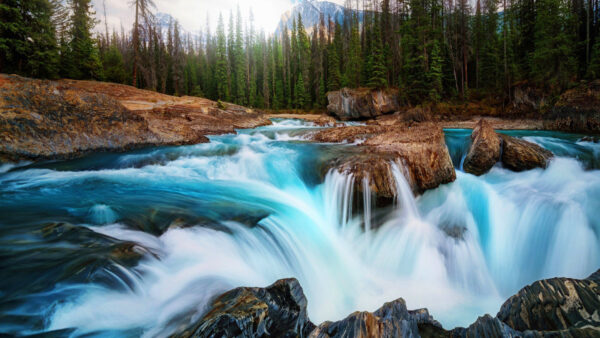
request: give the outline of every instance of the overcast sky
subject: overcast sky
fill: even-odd
[[[215,29],[219,13],[223,13],[226,24],[231,10],[235,11],[239,3],[243,17],[247,17],[251,5],[255,19],[255,25],[258,29],[263,28],[267,34],[274,31],[282,14],[293,6],[295,0],[154,0],[158,11],[172,15],[183,27],[187,31],[196,31],[205,27],[207,15],[210,15],[211,26]],[[98,19],[102,20],[99,28],[103,29],[103,1],[106,3],[107,20],[110,27],[120,27],[121,23],[128,29],[133,23],[133,10],[130,5],[130,0],[92,0]],[[343,4],[344,0],[329,0],[329,1]]]

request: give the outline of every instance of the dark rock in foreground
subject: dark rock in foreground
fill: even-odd
[[[431,317],[426,309],[412,311],[408,311],[404,299],[399,299],[385,304],[379,309],[373,313],[367,312],[355,312],[339,322],[325,322],[320,325],[311,333],[309,337],[314,338],[357,337],[404,337],[419,336],[419,325],[428,325],[438,330],[442,330],[441,325]]]
[[[600,337],[600,288],[598,283],[600,275],[600,270],[584,280],[557,278],[538,281],[524,288],[505,302],[497,316],[483,315],[468,327],[446,330],[424,309],[408,311],[403,298],[385,304],[375,312],[354,312],[341,321],[325,322],[316,327],[308,319],[306,310],[307,302],[300,285],[296,279],[280,280],[266,288],[237,288],[218,297],[207,314],[200,321],[174,336],[181,337],[307,337],[318,338],[349,337],[469,337]]]
[[[283,279],[266,288],[253,288],[243,287],[232,290],[221,295],[213,302],[211,310],[196,324],[173,336],[175,337],[306,337],[316,327],[309,321],[306,308],[307,302],[299,282],[295,279]]]
[[[382,89],[374,90],[363,88],[355,89],[344,88],[340,90],[327,93],[328,102],[327,111],[341,120],[354,120],[371,118],[398,111],[399,107],[398,100],[398,89]]]
[[[581,280],[566,278],[555,278],[538,281],[522,289],[503,304],[497,316],[501,320],[516,330],[559,331],[573,329],[596,328],[598,336],[600,336],[600,286],[598,281],[597,276],[600,270],[587,279]]]
[[[465,171],[479,176],[484,174],[488,171],[500,160],[505,168],[515,171],[521,171],[530,170],[536,168],[546,168],[550,160],[554,156],[551,152],[533,143],[506,135],[502,134],[497,134],[493,129],[490,124],[481,119],[474,129],[471,136],[472,142],[464,161],[463,168]]]

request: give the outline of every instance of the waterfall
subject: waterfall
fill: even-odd
[[[391,168],[392,174],[395,180],[397,196],[397,201],[398,207],[402,212],[405,217],[412,218],[420,218],[416,201],[411,188],[407,181],[405,176],[399,167],[397,163],[391,162]],[[409,172],[406,169],[405,172]]]
[[[367,176],[363,177],[362,183],[363,195],[363,210],[364,224],[365,232],[369,233],[372,227],[371,224],[371,210],[372,206],[371,199],[371,192],[368,174]]]
[[[496,166],[481,178],[458,171],[456,181],[415,197],[409,183],[411,178],[401,162],[389,165],[396,185],[397,198],[394,208],[376,208],[367,181],[333,170],[320,178],[321,161],[341,152],[346,145],[320,145],[276,140],[303,135],[300,129],[315,128],[301,122],[284,121],[234,135],[213,136],[209,144],[160,148],[77,161],[12,169],[0,174],[0,200],[0,238],[5,245],[3,257],[9,278],[2,281],[2,291],[12,288],[20,293],[0,313],[5,316],[22,314],[24,324],[0,322],[1,330],[16,334],[35,333],[28,323],[48,323],[41,331],[74,328],[74,335],[97,334],[163,336],[203,315],[216,295],[239,286],[266,286],[281,278],[298,277],[308,300],[308,315],[314,323],[341,319],[355,311],[373,311],[386,302],[403,297],[410,309],[426,307],[445,328],[468,325],[485,313],[496,313],[505,299],[536,279],[559,276],[584,278],[600,266],[600,171],[591,169],[579,156],[580,144],[566,139],[559,144],[570,152],[552,161],[548,168],[515,173]],[[116,246],[133,244],[142,259],[120,262]],[[59,221],[73,224],[58,231],[47,231],[48,224]],[[363,199],[363,208],[353,208],[354,199]],[[538,143],[550,142],[546,136],[536,135]],[[362,185],[363,194],[354,194],[357,185]],[[455,145],[462,148],[463,142],[457,137]]]

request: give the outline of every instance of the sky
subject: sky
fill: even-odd
[[[267,34],[272,33],[276,28],[282,14],[291,8],[297,0],[154,0],[156,7],[155,12],[161,12],[169,14],[179,21],[183,28],[190,33],[206,27],[207,13],[211,22],[211,28],[214,32],[220,11],[223,15],[225,22],[228,23],[229,13],[232,9],[235,13],[238,3],[244,17],[248,18],[249,8],[252,7],[257,29],[264,29]],[[127,28],[131,27],[133,20],[133,10],[130,6],[131,0],[92,0],[98,18],[101,22],[96,29],[104,30],[103,4],[105,1],[107,20],[110,29],[115,26],[118,30],[122,23]],[[343,0],[329,0],[332,2],[343,3]]]

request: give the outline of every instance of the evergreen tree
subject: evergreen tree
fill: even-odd
[[[116,46],[111,45],[107,51],[103,58],[103,66],[105,78],[106,82],[107,81],[118,83],[124,83],[126,78],[124,64],[122,55]]]
[[[215,75],[215,79],[217,91],[217,98],[220,100],[230,100],[230,94],[228,78],[228,63],[227,54],[226,39],[224,29],[224,24],[222,15],[220,15],[218,20],[217,33],[216,31],[217,36],[216,63]]]
[[[341,85],[342,81],[340,58],[339,53],[341,49],[342,40],[341,35],[341,26],[339,23],[335,25],[335,31],[334,35],[333,42],[329,44],[328,49],[328,91],[334,91],[339,89]]]
[[[70,74],[63,74],[67,77],[75,79],[92,79],[99,80],[103,79],[103,71],[96,42],[92,37],[91,31],[95,24],[94,13],[92,10],[91,0],[71,0],[72,7],[71,30],[69,45],[70,61],[74,64]]]
[[[574,44],[575,38],[569,24],[571,19],[566,0],[537,0],[536,4],[535,49],[532,59],[532,77],[541,85],[548,86],[554,89],[560,89],[564,88],[576,72],[576,61],[574,55]]]
[[[307,101],[306,100],[306,90],[303,79],[303,74],[299,74],[296,84],[295,89],[295,108],[298,109],[302,109],[306,108]]]
[[[246,62],[246,54],[244,50],[244,41],[242,29],[242,21],[240,9],[238,5],[234,45],[234,69],[233,73],[234,83],[235,103],[242,105],[247,105],[246,94]]]
[[[0,71],[16,73],[27,76],[46,78],[55,78],[58,73],[59,52],[54,27],[52,23],[53,8],[48,0],[30,0],[26,1],[10,0],[0,1]]]
[[[387,70],[385,65],[384,54],[382,43],[382,40],[379,22],[379,15],[375,13],[375,21],[372,29],[371,50],[369,61],[370,65],[370,77],[368,83],[369,87],[379,88],[387,87]]]

